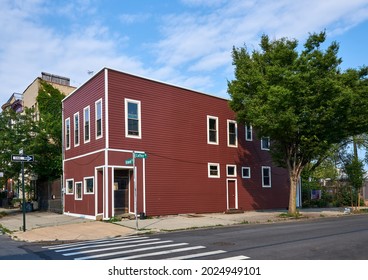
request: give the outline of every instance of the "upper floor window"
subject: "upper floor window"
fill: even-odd
[[[217,144],[219,143],[218,138],[218,117],[208,116],[207,117],[207,143],[210,144]]]
[[[271,167],[266,166],[262,166],[262,187],[266,187],[270,188],[271,186]]]
[[[125,132],[126,137],[135,138],[141,138],[141,102],[135,100],[125,99]]]
[[[246,141],[252,141],[252,126],[247,124],[245,127],[245,137]]]
[[[227,121],[228,131],[228,146],[231,147],[236,147],[238,146],[237,139],[237,125],[236,121],[230,120]]]
[[[79,120],[79,112],[78,112],[74,114],[74,146],[78,146],[79,144],[80,137]]]
[[[70,149],[70,118],[66,118],[68,119],[65,119],[65,143],[66,149]]]
[[[97,101],[96,100],[95,107],[95,118],[96,124],[95,122],[96,130],[96,139],[101,138],[102,136],[102,101],[101,99]]]
[[[90,141],[90,108],[89,106],[85,108],[84,109],[84,143],[86,143]]]
[[[269,150],[270,148],[270,138],[268,137],[262,137],[261,140],[261,149],[264,150]]]

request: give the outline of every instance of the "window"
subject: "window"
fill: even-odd
[[[102,101],[100,98],[95,104],[95,117],[96,123],[95,121],[96,131],[96,139],[98,139],[102,137]]]
[[[74,146],[78,146],[79,144],[80,135],[79,124],[79,112],[78,112],[74,114]]]
[[[270,138],[268,137],[262,137],[261,140],[261,149],[264,150],[269,150],[270,146]]]
[[[70,149],[70,118],[67,118],[65,121],[65,143],[66,149]]]
[[[262,169],[262,187],[263,187],[267,188],[266,187],[270,188],[271,186],[271,167],[267,167],[263,166]]]
[[[228,131],[228,146],[231,147],[236,147],[238,146],[237,141],[237,125],[236,121],[230,120],[227,121]]]
[[[242,167],[242,178],[251,178],[251,176],[250,167]]]
[[[82,200],[82,182],[76,182],[75,185],[75,199],[78,200]]]
[[[245,135],[246,141],[252,141],[252,126],[250,125],[246,125],[245,128]]]
[[[94,192],[94,178],[92,177],[87,177],[89,178],[84,178],[85,194],[93,194]]]
[[[226,166],[227,170],[227,176],[230,177],[236,177],[237,175],[236,169],[236,165],[228,165]]]
[[[219,141],[218,140],[218,117],[208,116],[207,117],[207,143],[210,144],[214,144],[218,145]]]
[[[90,140],[90,108],[89,106],[85,108],[84,109],[84,143],[88,143]]]
[[[74,193],[73,191],[74,181],[73,179],[70,179],[66,180],[66,194],[72,194]]]
[[[220,178],[219,164],[217,163],[208,163],[208,177],[211,178]]]
[[[135,138],[141,138],[141,105],[140,101],[125,99],[125,128],[126,134],[125,132],[126,137]]]

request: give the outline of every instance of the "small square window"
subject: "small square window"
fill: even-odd
[[[242,167],[242,178],[251,178],[251,174],[250,167]]]
[[[227,176],[230,177],[235,177],[237,176],[236,169],[236,165],[227,165]]]
[[[209,163],[208,166],[208,177],[211,178],[220,178],[219,164],[217,163]]]

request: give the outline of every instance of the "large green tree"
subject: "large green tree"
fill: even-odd
[[[310,34],[306,41],[302,50],[298,52],[298,40],[284,38],[271,41],[267,35],[262,36],[259,50],[249,51],[246,46],[239,48],[233,48],[232,56],[235,69],[235,79],[228,82],[228,91],[231,97],[230,106],[236,113],[240,122],[251,123],[257,130],[259,136],[266,136],[271,138],[271,155],[276,164],[287,168],[290,179],[289,214],[296,214],[296,185],[303,169],[310,163],[319,164],[333,144],[339,143],[348,137],[368,131],[367,112],[368,114],[367,67],[343,71],[339,68],[342,61],[338,56],[339,45],[334,42],[323,48],[326,38],[325,31],[317,34]]]

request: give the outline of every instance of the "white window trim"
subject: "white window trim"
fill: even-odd
[[[91,114],[90,107],[91,106],[88,106],[84,108],[83,113],[83,137],[84,143],[89,143],[91,139],[91,120],[90,122],[91,118],[90,112]],[[89,126],[88,135],[88,139],[86,142],[86,133],[85,129],[86,125],[86,112],[88,110],[88,120]]]
[[[249,125],[250,136],[248,139],[248,125],[245,125],[245,140],[248,141],[253,141],[253,129],[252,125]]]
[[[227,120],[227,143],[228,147],[238,147],[238,135],[237,122],[233,120]],[[235,144],[230,144],[230,135],[229,131],[230,123],[236,124],[235,125]]]
[[[103,113],[102,98],[98,100],[95,103],[95,136],[96,140],[102,138],[103,136]],[[97,114],[98,116],[97,111],[98,111],[97,108],[98,103],[100,103],[101,109],[101,135],[97,135],[97,130],[98,132],[97,125]]]
[[[71,123],[70,118],[69,116],[66,120],[65,118],[65,146],[66,150],[69,150],[71,147]],[[69,122],[69,127],[68,129],[67,122]],[[67,133],[67,130],[69,130],[69,133]],[[70,143],[69,144],[69,145],[66,144]],[[68,136],[68,140],[67,138]]]
[[[207,115],[207,144],[215,145],[219,145],[219,124],[218,117]],[[210,139],[210,133],[209,128],[210,130],[209,121],[211,119],[217,120],[216,121],[216,142],[211,142]]]
[[[260,143],[261,141],[261,150],[269,151],[270,149],[269,148],[265,148],[263,147],[263,143],[262,139],[266,138],[267,140],[268,138],[268,146],[270,146],[270,137],[262,137]]]
[[[141,101],[137,100],[129,99],[125,99],[125,137],[128,138],[142,139],[142,127],[141,110]],[[129,135],[128,132],[128,103],[134,103],[138,105],[138,136],[134,135]]]
[[[242,167],[242,174],[241,172],[242,178],[247,178],[245,179],[251,178],[251,168],[249,167]],[[248,170],[249,176],[244,176],[243,170]]]
[[[83,182],[81,181],[77,181],[79,182],[75,182],[75,191],[74,189],[75,196],[75,200],[83,200]],[[77,189],[76,191],[77,187],[77,184],[81,184],[81,198],[78,198],[77,195]]]
[[[73,195],[74,193],[74,179],[66,179],[66,181],[65,186],[66,184],[65,193],[67,195]],[[72,192],[68,192],[68,182],[72,182]]]
[[[218,163],[208,163],[208,178],[220,178],[220,164]],[[215,166],[217,167],[218,175],[211,175],[210,172],[211,171],[210,168],[211,166]]]
[[[226,166],[226,171],[227,177],[237,177],[237,167],[236,165],[228,164]],[[228,169],[229,167],[233,167],[234,169],[234,174],[230,174],[228,173]]]
[[[73,129],[74,147],[75,147],[79,146],[81,141],[80,136],[80,117],[79,112],[76,112],[73,116]],[[75,134],[76,130],[76,116],[78,116],[78,132],[77,130],[78,136],[77,134],[78,138],[78,143],[76,143],[76,132]]]
[[[266,166],[262,166],[262,187],[265,188],[271,188],[272,184],[271,168],[272,167]],[[264,170],[267,169],[269,170],[269,180],[270,184],[268,185],[264,185]]]
[[[84,186],[84,194],[88,195],[90,194],[94,194],[95,192],[95,181],[93,176],[89,176],[91,177],[85,177],[83,178]],[[87,192],[87,187],[86,180],[88,179],[92,179],[93,181],[93,192]]]

